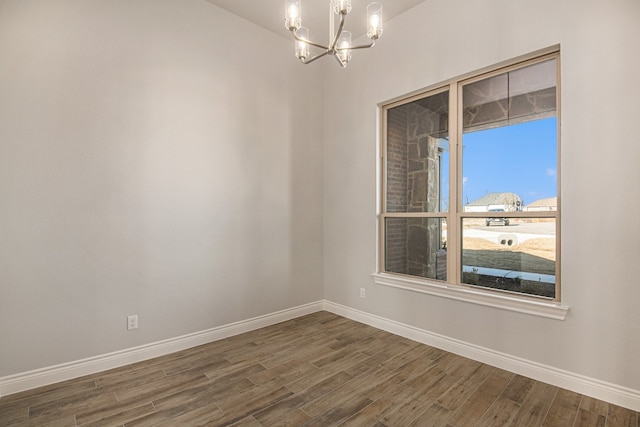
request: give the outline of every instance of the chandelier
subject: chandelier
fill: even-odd
[[[295,41],[295,56],[304,64],[308,64],[326,55],[333,55],[341,66],[346,67],[351,58],[351,50],[374,47],[376,40],[383,34],[382,17],[382,4],[378,2],[370,3],[367,7],[367,21],[368,25],[367,36],[373,41],[369,44],[353,46],[351,40],[352,36],[351,32],[344,30],[345,17],[352,10],[351,0],[329,0],[329,44],[325,45],[313,42],[309,38],[309,30],[302,26],[301,0],[285,0],[285,26],[292,34]],[[310,45],[321,50],[314,56],[310,57]],[[337,15],[339,19],[337,30],[335,28]]]

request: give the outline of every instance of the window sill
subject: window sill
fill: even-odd
[[[569,307],[556,302],[533,299],[511,295],[487,292],[443,283],[437,283],[383,273],[374,273],[372,276],[376,284],[383,285],[436,296],[497,308],[538,316],[559,320],[565,320]]]

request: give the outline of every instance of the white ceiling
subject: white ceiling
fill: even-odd
[[[284,26],[284,0],[206,0],[257,25],[284,37],[290,37],[289,33]],[[302,14],[303,26],[309,28],[311,40],[324,43],[328,37],[329,15],[329,0],[302,0]],[[345,29],[351,31],[355,37],[366,33],[366,6],[373,0],[352,0],[352,9],[345,22]],[[379,0],[383,5],[383,20],[387,21],[396,16],[423,2],[424,0]]]

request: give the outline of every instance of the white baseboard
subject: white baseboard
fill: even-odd
[[[111,353],[0,378],[0,397],[19,392],[99,372],[190,348],[261,328],[323,310],[387,331],[391,333],[531,378],[640,412],[640,391],[631,389],[537,363],[437,334],[328,301],[319,301],[297,307],[170,339]]]
[[[635,390],[541,364],[444,336],[334,303],[325,300],[323,306],[324,310],[374,327],[425,344],[527,377],[636,411],[640,411],[640,390]]]
[[[300,306],[210,329],[145,345],[67,363],[3,377],[0,377],[0,397],[19,392],[111,369],[190,348],[261,328],[323,310],[323,302],[319,301]]]

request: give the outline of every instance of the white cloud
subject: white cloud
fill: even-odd
[[[551,168],[547,168],[546,171],[546,175],[550,177],[556,177],[557,175],[557,170]]]
[[[468,180],[468,177],[463,177],[462,181],[463,185],[467,184]]]

